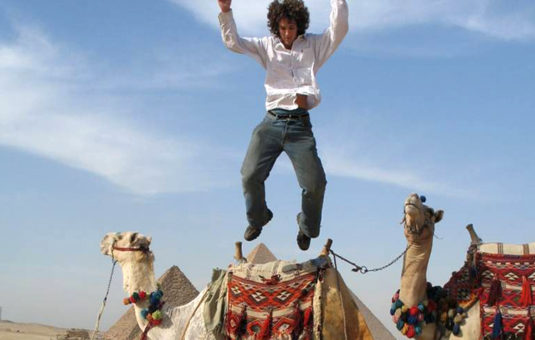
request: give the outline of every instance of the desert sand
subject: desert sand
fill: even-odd
[[[25,323],[19,323],[8,321],[0,321],[0,340],[65,340],[69,339],[76,340],[83,340],[88,338],[83,335],[88,333],[84,330],[66,329],[37,324]]]

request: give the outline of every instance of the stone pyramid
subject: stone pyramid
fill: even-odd
[[[395,338],[379,320],[359,298],[352,292],[351,292],[356,302],[359,309],[363,316],[374,339],[383,340],[395,340]],[[261,264],[278,260],[269,249],[262,243],[261,243],[253,249],[246,257],[249,263]]]
[[[371,333],[374,339],[385,340],[397,340],[392,334],[381,322],[356,295],[352,292],[353,297],[359,309],[362,314]]]
[[[186,276],[181,271],[177,266],[172,266],[157,280],[161,285],[164,292],[164,300],[167,305],[172,307],[185,304],[193,300],[199,293]],[[136,340],[140,339],[141,331],[137,323],[134,312],[134,308],[130,307],[126,313],[104,334],[105,339],[110,340]]]
[[[269,249],[262,243],[261,243],[252,249],[250,253],[246,256],[247,262],[252,263],[258,264],[262,264],[274,261],[278,260],[277,259]]]

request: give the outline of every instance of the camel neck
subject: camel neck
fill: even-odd
[[[152,261],[141,261],[139,262],[129,262],[122,265],[123,277],[123,288],[128,295],[129,296],[135,292],[144,291],[148,293],[157,290],[157,285],[155,279],[153,265]]]
[[[405,256],[400,288],[400,298],[406,306],[415,306],[426,298],[427,276],[426,278],[427,269],[432,247],[432,237],[424,243],[414,243],[410,245]]]

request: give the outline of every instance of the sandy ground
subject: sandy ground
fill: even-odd
[[[18,323],[7,321],[0,321],[0,340],[51,340],[64,339],[67,334],[68,330],[66,329],[43,325],[36,324]]]

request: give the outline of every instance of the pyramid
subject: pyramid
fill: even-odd
[[[258,245],[246,256],[247,262],[257,264],[264,264],[269,262],[276,261],[277,259],[269,249],[262,243]]]
[[[199,293],[186,276],[181,271],[177,266],[171,266],[158,280],[164,292],[164,299],[166,306],[173,307],[183,305],[193,300]],[[141,335],[141,331],[136,320],[134,309],[132,306],[128,310],[104,335],[105,339],[110,340],[138,340]]]
[[[395,340],[395,338],[361,300],[352,292],[351,293],[357,305],[359,310],[364,318],[369,329],[374,339],[383,340]],[[278,260],[269,249],[262,243],[261,243],[253,249],[246,257],[249,263],[261,264]]]
[[[364,318],[369,329],[374,339],[385,340],[397,340],[392,334],[367,307],[352,291],[351,293],[357,305],[359,310]]]

